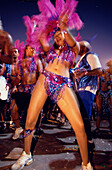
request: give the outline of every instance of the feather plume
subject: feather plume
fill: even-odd
[[[64,9],[65,3],[65,1],[63,0],[56,0],[56,7],[57,15],[59,16]]]
[[[49,29],[49,33],[52,35],[50,32],[51,32],[56,28],[57,24],[57,22],[60,16],[66,14],[67,12],[68,18],[68,25],[70,29],[73,29],[74,28],[78,30],[83,26],[83,23],[78,15],[75,11],[78,3],[78,1],[74,0],[66,0],[66,2],[63,0],[56,0],[56,7],[54,7],[54,5],[49,1],[51,0],[45,0],[47,1],[41,0],[39,0],[38,3],[39,9],[41,13],[39,17],[40,21],[38,20],[38,21],[36,20],[38,24],[40,27],[41,28],[46,29],[47,25],[48,26],[53,28]],[[42,22],[47,23],[42,27],[41,25],[44,23]],[[42,18],[44,20],[41,20],[41,16]],[[35,18],[37,17],[33,17],[33,19]],[[38,23],[39,22],[41,23]]]
[[[40,48],[41,44],[40,43],[40,37],[43,32],[46,32],[47,37],[46,37],[48,41],[51,39],[55,31],[58,27],[58,24],[61,17],[59,16],[64,16],[66,13],[68,16],[68,27],[71,29],[76,29],[78,30],[82,28],[83,24],[79,16],[76,12],[76,8],[78,3],[78,1],[74,0],[56,0],[55,2],[55,6],[52,4],[50,0],[38,0],[37,4],[40,12],[41,13],[37,15],[33,15],[30,19],[28,16],[24,17],[24,21],[26,28],[27,26],[27,31],[26,36],[27,34],[27,38],[26,42],[35,46],[36,46],[37,49]]]
[[[50,17],[54,15],[56,15],[56,11],[54,5],[49,1],[51,0],[39,0],[38,3],[39,8],[40,12],[41,12],[48,17]]]

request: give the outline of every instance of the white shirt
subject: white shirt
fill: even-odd
[[[10,87],[6,86],[7,82],[5,78],[2,76],[0,76],[0,99],[3,100],[7,100],[8,96],[8,92],[9,88]]]
[[[87,57],[87,61],[89,64],[91,68],[91,70],[101,67],[101,64],[98,57],[94,54],[88,54]],[[76,68],[77,68],[80,62],[83,58],[85,55],[85,54],[82,56],[81,56],[78,62],[75,67]]]
[[[98,68],[101,68],[101,64],[98,57],[94,54],[88,54],[87,56],[87,60],[91,68],[91,70]]]

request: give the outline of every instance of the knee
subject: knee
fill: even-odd
[[[80,132],[85,132],[85,130],[84,123],[82,121],[79,125],[79,128]]]
[[[84,124],[83,122],[80,122],[77,126],[75,130],[76,135],[79,135],[85,133],[85,129]]]
[[[25,125],[25,129],[32,129],[36,126],[35,125],[34,121],[33,121],[29,119],[27,119]]]

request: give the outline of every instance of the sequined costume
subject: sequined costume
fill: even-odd
[[[99,92],[99,97],[101,98],[102,102],[102,112],[107,113],[107,114],[111,112],[110,109],[110,103],[109,99],[112,94],[112,90],[102,91],[101,89]],[[112,117],[112,114],[111,115]]]
[[[33,73],[37,71],[37,67],[36,62],[34,59],[34,57],[30,57],[30,58],[26,60],[31,62],[28,62],[28,64],[27,68],[29,73]],[[22,65],[23,63],[24,62],[20,61],[19,62],[20,71],[23,77],[24,70]]]
[[[31,84],[27,85],[24,85],[18,86],[18,90],[19,92],[30,93],[30,95],[32,91],[35,85],[36,84]]]
[[[9,64],[5,64],[5,67],[4,76],[9,84],[10,82],[11,84],[11,77],[16,77],[17,75],[18,74],[13,75],[12,73],[11,75],[11,66],[13,65]]]
[[[45,70],[41,73],[44,74],[46,78],[44,84],[45,90],[46,88],[46,93],[48,94],[51,99],[52,100],[56,102],[61,98],[66,85],[71,88],[73,84],[72,83],[71,79],[67,77],[61,76],[54,73],[50,72],[46,70]]]
[[[46,92],[53,101],[56,102],[62,97],[64,90],[66,85],[71,88],[73,85],[73,84],[70,78],[59,75],[56,74],[46,70],[45,70],[41,73],[46,77],[44,85],[45,87]],[[59,61],[60,60],[61,60],[63,64],[63,61],[68,61],[70,64],[71,67],[73,64],[74,58],[75,60],[75,55],[73,49],[70,48],[67,44],[68,43],[65,43],[63,52],[62,52],[59,57],[58,54],[54,51],[54,47],[51,47],[50,51],[47,57],[47,62],[53,61],[51,62],[53,62],[55,58],[58,58],[57,65]]]
[[[25,110],[28,106],[30,101],[31,95],[32,92],[35,85],[36,84],[21,84],[21,82],[19,86],[18,84],[18,92],[17,92],[13,94],[12,93],[12,98],[14,98],[19,109],[21,110]],[[35,73],[37,71],[37,67],[36,63],[34,59],[34,57],[31,57],[27,59],[28,62],[29,63],[25,62],[27,63],[24,63],[24,60],[20,60],[18,64],[18,66],[20,70],[20,76],[23,77],[24,75],[25,69],[27,69],[30,75],[30,73]]]
[[[4,77],[7,79],[9,79],[9,77],[11,74],[11,65],[9,64],[5,64],[5,68]]]
[[[92,104],[94,100],[95,94],[98,88],[98,78],[97,74],[96,76],[90,76],[85,75],[85,76],[79,78],[81,79],[77,79],[76,82],[77,90],[79,94],[80,92],[80,96],[83,102],[84,106],[86,109],[87,113],[90,119],[91,115],[92,107]],[[81,58],[80,62],[77,63],[75,68],[81,69],[84,68],[87,70],[91,70],[91,67],[87,60],[87,56],[90,54],[95,54],[97,57],[97,54],[92,52],[87,52],[89,53],[86,53],[82,59]],[[97,68],[100,68],[100,66],[98,63]],[[88,95],[86,94],[85,96],[85,93],[88,93]],[[86,100],[85,98],[86,95]],[[90,101],[91,99],[91,103]]]
[[[110,114],[110,112],[112,117],[110,102],[109,98],[110,98],[111,95],[112,97],[112,90],[107,88],[108,89],[104,91],[103,89],[100,89],[98,93],[99,96],[102,102],[101,101],[102,108],[101,106],[102,112],[103,113],[105,113]],[[107,80],[102,76],[100,77],[100,86],[102,86],[101,84],[104,83],[106,84],[104,85],[108,87],[109,85],[109,81],[105,81]],[[102,87],[98,87],[100,88]]]
[[[31,61],[27,63],[29,64],[27,68],[30,75],[30,73],[33,73],[37,71],[37,67],[36,63],[34,59],[34,57],[30,57],[30,58],[26,60]],[[21,85],[18,87],[18,91],[21,92],[30,93],[30,95],[32,91],[35,85],[36,84],[29,84],[27,85],[26,83],[25,85]],[[22,61],[19,61],[19,65],[20,71],[21,76],[23,77],[24,73],[24,67],[21,65],[23,64]]]
[[[78,89],[83,88],[84,90],[88,87],[87,86],[91,87],[89,88],[95,90],[98,88],[98,76],[85,76],[87,75],[84,76],[79,79],[77,79],[77,90],[80,90]],[[86,54],[80,62],[78,66],[75,67],[80,69],[81,67],[81,69],[84,68],[87,70],[91,70],[91,67],[87,61],[87,57],[89,54],[93,54],[98,55],[92,52],[90,52],[86,53]]]
[[[61,60],[63,64],[64,61],[68,61],[70,64],[70,66],[73,66],[73,63],[75,59],[75,54],[73,49],[65,42],[64,45],[63,51],[60,55],[60,57],[55,51],[54,46],[52,46],[46,60],[48,63],[51,61],[53,62],[55,58],[58,58],[57,65],[60,59]]]

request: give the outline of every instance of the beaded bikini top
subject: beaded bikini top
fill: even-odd
[[[67,61],[71,64],[69,65],[72,66],[74,62],[75,58],[75,54],[73,49],[66,43],[65,43],[64,47],[62,48],[64,48],[61,54],[59,55],[56,53],[54,47],[52,46],[49,53],[47,57],[47,62],[49,63],[51,60],[53,62],[55,58],[58,58],[57,65],[60,59],[61,61],[62,59],[62,63],[63,61]]]

